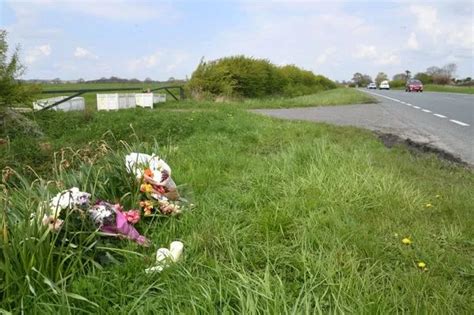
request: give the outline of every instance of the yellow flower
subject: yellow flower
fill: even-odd
[[[425,269],[426,268],[426,264],[424,262],[420,261],[421,262],[418,262],[417,266],[421,269]]]
[[[441,199],[441,195],[439,194],[438,193],[435,197],[439,199],[440,197]]]
[[[402,243],[406,245],[408,245],[412,244],[412,241],[408,238],[404,238],[403,240],[402,238]]]
[[[153,188],[152,185],[148,184],[145,183],[140,186],[140,191],[142,192],[149,193],[153,192]]]
[[[426,203],[428,204],[425,204],[425,208],[430,208],[434,206],[430,203]]]

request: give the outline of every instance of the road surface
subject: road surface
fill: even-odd
[[[395,90],[385,91],[360,89],[364,92],[372,94],[380,102],[376,104],[369,104],[323,107],[267,110],[255,110],[257,112],[281,118],[326,122],[341,125],[351,125],[398,135],[403,138],[410,139],[417,142],[431,145],[448,152],[474,166],[474,95],[436,92],[410,93]]]

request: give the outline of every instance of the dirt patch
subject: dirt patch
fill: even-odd
[[[467,163],[460,158],[447,151],[438,148],[430,144],[426,143],[422,143],[411,140],[410,138],[406,139],[393,134],[378,132],[374,132],[383,143],[386,147],[391,148],[397,145],[402,145],[407,147],[411,153],[419,154],[422,153],[426,153],[435,154],[438,158],[461,165],[469,168],[473,167]]]

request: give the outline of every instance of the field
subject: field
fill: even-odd
[[[206,108],[216,106],[227,106],[252,109],[253,108],[276,108],[297,107],[320,106],[371,103],[377,102],[375,99],[363,93],[359,93],[351,89],[339,88],[315,94],[291,98],[281,97],[277,98],[247,99],[238,101],[232,100],[221,103],[217,103],[202,101],[201,102],[189,101],[175,103],[173,98],[168,93],[166,107],[169,108],[173,107],[178,108]],[[101,83],[93,84],[50,84],[41,86],[45,91],[64,90],[96,89],[123,88],[137,88],[137,91],[121,91],[117,90],[117,93],[135,93],[141,90],[152,89],[168,85],[166,84],[146,84],[138,83],[134,84],[126,83],[115,83],[111,84]],[[97,107],[97,100],[96,96],[97,92],[87,93],[80,95],[85,98],[87,111],[95,111]],[[41,94],[36,98],[46,98],[56,96],[56,94]],[[179,89],[171,89],[173,94],[179,97]],[[60,93],[57,95],[70,95],[70,93]],[[167,93],[164,91],[159,91],[159,93]],[[113,91],[103,93],[114,93]]]
[[[322,105],[362,101],[366,93],[348,89],[284,101],[246,101],[239,107],[232,103],[167,103],[152,110],[137,109],[112,112],[63,113],[59,112],[36,113],[33,117],[46,133],[45,139],[35,139],[12,130],[0,156],[1,166],[11,165],[23,175],[0,197],[10,200],[10,243],[2,243],[3,262],[0,268],[0,308],[17,313],[115,313],[119,314],[182,313],[358,313],[399,313],[472,314],[474,310],[472,278],[474,179],[472,170],[423,154],[413,153],[402,147],[387,149],[371,132],[353,128],[273,119],[249,113],[246,108]],[[115,258],[108,265],[98,266],[84,259],[95,254],[87,247],[67,248],[47,242],[48,238],[28,228],[29,213],[49,191],[56,193],[56,185],[75,184],[107,200],[128,200],[126,187],[131,180],[123,170],[123,155],[131,149],[163,156],[173,169],[173,178],[197,207],[179,217],[161,219],[140,227],[153,242],[152,248],[141,248],[125,241],[106,251]],[[145,274],[144,269],[150,266],[155,250],[177,238],[185,243],[185,259],[159,274]],[[64,265],[47,265],[48,254],[60,258]],[[412,245],[402,244],[403,238],[410,238]],[[19,223],[13,224],[13,218],[25,218]],[[66,147],[61,156],[52,154]]]

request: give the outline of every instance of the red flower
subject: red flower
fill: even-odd
[[[123,212],[128,222],[133,223],[131,224],[136,224],[140,219],[140,214],[138,210],[129,210],[131,211]]]

